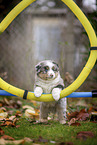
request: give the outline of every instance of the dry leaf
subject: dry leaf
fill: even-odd
[[[33,140],[27,137],[26,137],[23,139],[27,142],[32,142]]]
[[[34,108],[28,105],[26,105],[21,108],[25,109],[29,109],[34,111]]]
[[[15,124],[16,126],[17,118],[16,118],[13,120],[13,124]]]
[[[15,118],[14,120],[10,120],[8,119],[2,120],[3,122],[0,126],[8,126],[15,127],[16,125],[17,119]]]
[[[39,117],[39,114],[36,112],[34,111],[36,110],[28,109],[25,111],[25,116],[29,118],[36,119],[40,118]]]
[[[1,107],[0,109],[0,113],[4,112],[5,110],[6,112],[6,108],[5,107]]]
[[[34,143],[47,143],[48,141],[49,140],[45,139],[41,136],[38,136],[40,137],[36,140],[33,140]]]
[[[2,135],[4,136],[0,137],[6,140],[16,140],[12,137],[7,135]]]
[[[81,124],[77,122],[73,123],[72,122],[71,126],[81,126]]]
[[[75,118],[72,118],[68,123],[69,125],[74,126],[81,126],[81,124],[75,121],[79,120]]]
[[[4,139],[0,139],[0,141],[1,145],[6,145],[6,144]]]
[[[74,111],[76,112],[73,112],[66,117],[70,120],[73,118],[77,118],[75,117],[77,116],[79,112],[78,111]]]
[[[78,111],[72,112],[69,116],[68,114],[68,118],[69,120],[73,118],[76,118],[77,120],[84,121],[88,119],[89,119],[90,116],[88,112],[87,113],[85,109],[80,110],[78,113]]]
[[[12,116],[8,118],[10,119],[8,120],[12,120],[13,121],[16,117],[17,116]]]
[[[26,141],[24,139],[18,140],[13,141],[5,140],[2,138],[1,137],[0,142],[2,145],[11,144],[16,144],[17,145],[22,144]]]
[[[71,142],[63,142],[59,143],[59,145],[73,145],[73,143]]]
[[[0,113],[0,119],[7,118],[8,114],[7,112],[2,112],[4,113]]]
[[[0,128],[0,135],[4,135],[4,131]]]
[[[20,126],[21,125],[16,125],[16,128],[19,128]]]
[[[77,115],[78,120],[83,121],[87,120],[89,118],[89,114],[87,113],[81,113]]]
[[[32,100],[31,99],[31,104],[32,102],[34,106],[37,106],[37,102]]]
[[[10,104],[10,103],[7,98],[4,98],[3,100],[5,104],[9,106]]]
[[[92,112],[93,108],[94,107],[90,107],[88,111],[89,114]]]
[[[68,123],[70,125],[76,122],[77,119],[76,118],[72,118]]]
[[[90,131],[81,131],[77,133],[77,137],[75,138],[80,139],[86,140],[89,136],[89,138],[93,138],[94,136],[94,134]]]
[[[3,105],[0,101],[0,107],[4,106]]]
[[[16,111],[15,117],[16,116],[17,117],[21,117],[22,115],[23,114],[19,111]]]

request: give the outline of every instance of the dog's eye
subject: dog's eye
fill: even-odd
[[[57,68],[53,66],[52,69],[53,71],[57,71]]]
[[[48,68],[50,67],[46,66],[44,67],[45,71],[48,71],[50,69]]]

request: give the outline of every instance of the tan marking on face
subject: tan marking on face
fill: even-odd
[[[42,71],[41,74],[40,72],[38,76],[42,79],[45,80],[51,80],[55,79],[58,75],[58,72],[55,73],[55,77],[53,78],[50,77],[50,75],[49,77],[47,73],[44,74]]]

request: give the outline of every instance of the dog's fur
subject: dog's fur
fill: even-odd
[[[59,68],[58,64],[57,64],[54,62],[50,60],[46,60],[44,61],[43,61],[37,64],[35,68],[36,70],[35,76],[35,80],[34,93],[36,97],[40,97],[42,93],[52,93],[52,95],[55,101],[51,102],[42,102],[40,108],[40,121],[43,122],[47,122],[48,113],[53,112],[53,113],[57,113],[58,115],[59,122],[62,124],[65,124],[66,122],[66,98],[64,98],[60,99],[60,94],[61,90],[65,87],[64,86],[63,80],[60,75]]]

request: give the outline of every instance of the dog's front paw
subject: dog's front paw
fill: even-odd
[[[60,94],[61,90],[58,88],[54,88],[52,91],[52,95],[55,101],[58,101],[60,98]]]
[[[34,94],[36,97],[40,97],[42,95],[43,91],[41,87],[36,87],[34,90]]]

